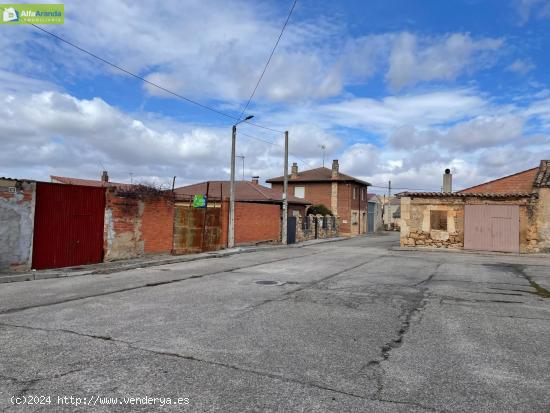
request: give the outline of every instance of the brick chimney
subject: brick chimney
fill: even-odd
[[[292,165],[291,172],[291,178],[297,178],[298,176],[298,166],[296,162],[295,161]]]
[[[339,173],[339,164],[337,159],[334,159],[332,163],[332,176],[333,178],[338,177]]]
[[[106,183],[110,181],[109,180],[108,172],[104,170],[102,173],[101,177],[101,181]]]
[[[259,183],[259,176],[253,176],[252,179],[252,183],[258,185]]]

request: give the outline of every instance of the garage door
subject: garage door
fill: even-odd
[[[519,252],[519,206],[515,205],[465,205],[465,232],[464,249],[506,252]]]
[[[33,261],[32,268],[37,269],[56,268],[101,262],[103,258],[103,242],[105,198],[105,189],[101,188],[37,182],[33,248]]]

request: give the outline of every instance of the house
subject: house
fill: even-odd
[[[283,202],[282,193],[259,184],[259,177],[253,177],[251,181],[235,181],[235,244],[240,245],[264,242],[279,242],[281,235],[282,209]],[[186,186],[175,189],[177,212],[186,207],[191,208],[191,203],[195,195],[206,195],[210,212],[204,212],[216,215],[215,220],[220,220],[220,226],[221,230],[219,243],[225,246],[228,223],[228,202],[230,194],[230,181],[209,181]],[[289,216],[304,216],[307,208],[311,203],[305,199],[288,196],[288,210]],[[184,239],[174,241],[178,245],[175,250],[184,250],[189,248],[188,244],[193,242],[190,235]],[[183,222],[176,215],[176,226],[190,226],[188,233],[194,231],[191,224]],[[294,227],[294,239],[296,239],[296,227]],[[186,211],[187,214],[193,214],[193,211]],[[198,221],[204,218],[197,216]]]
[[[248,203],[271,204],[282,206],[282,193],[268,187],[259,184],[259,177],[255,176],[251,181],[235,181],[235,198],[236,202]],[[207,199],[211,202],[218,202],[223,199],[229,199],[230,193],[230,181],[208,181],[177,188],[174,191],[179,201],[189,201],[193,199],[194,195],[199,194],[207,195]],[[288,212],[289,216],[298,215],[305,215],[306,207],[312,204],[308,200],[290,195],[288,198]]]
[[[385,229],[392,229],[399,230],[400,226],[400,217],[401,201],[398,197],[394,196],[388,197],[384,196],[383,201],[383,221]]]
[[[379,195],[373,194],[367,194],[367,203],[368,201],[367,210],[367,232],[371,233],[380,231],[384,229],[383,220],[383,202]]]
[[[51,182],[56,183],[74,185],[109,188],[110,187],[122,189],[129,189],[135,185],[130,184],[114,182],[109,181],[108,171],[103,171],[100,180],[82,179],[78,178],[66,177],[50,175]]]
[[[401,201],[401,233],[400,238],[402,246],[420,246],[490,251],[531,253],[550,252],[550,161],[542,160],[539,166],[456,192],[449,189],[448,192],[407,192],[399,194]]]
[[[299,172],[297,163],[293,163],[288,181],[288,193],[296,198],[309,200],[314,205],[323,204],[333,212],[339,219],[340,223],[339,230],[340,234],[348,236],[367,233],[367,191],[369,183],[340,172],[338,160],[333,160],[332,169],[322,167]],[[273,189],[279,193],[283,192],[284,177],[269,178],[266,182],[271,184]]]

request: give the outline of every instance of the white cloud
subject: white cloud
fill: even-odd
[[[503,40],[490,38],[474,39],[468,34],[455,33],[441,38],[420,38],[410,33],[404,32],[397,37],[390,54],[389,63],[389,69],[386,76],[392,88],[397,89],[427,81],[448,81],[453,80],[468,70],[473,70],[474,67],[479,67],[485,63],[489,57],[503,45]]]
[[[514,6],[519,17],[519,25],[524,25],[530,20],[531,16],[542,18],[550,17],[550,2],[547,0],[514,0]]]
[[[510,64],[507,68],[508,71],[514,72],[521,75],[525,75],[535,68],[535,66],[530,60],[526,60],[516,59],[515,61]]]

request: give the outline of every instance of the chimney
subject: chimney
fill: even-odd
[[[443,177],[443,183],[442,192],[447,193],[451,193],[452,191],[452,175],[450,171],[450,169],[446,168]]]
[[[259,183],[259,176],[253,176],[252,179],[252,183],[258,185]]]
[[[110,181],[109,180],[108,172],[104,170],[102,173],[101,177],[101,181],[106,183]]]
[[[334,159],[332,163],[332,176],[333,178],[338,177],[339,173],[339,164],[337,159]]]
[[[291,172],[291,178],[297,178],[298,176],[298,166],[296,162],[295,161],[292,165]]]

